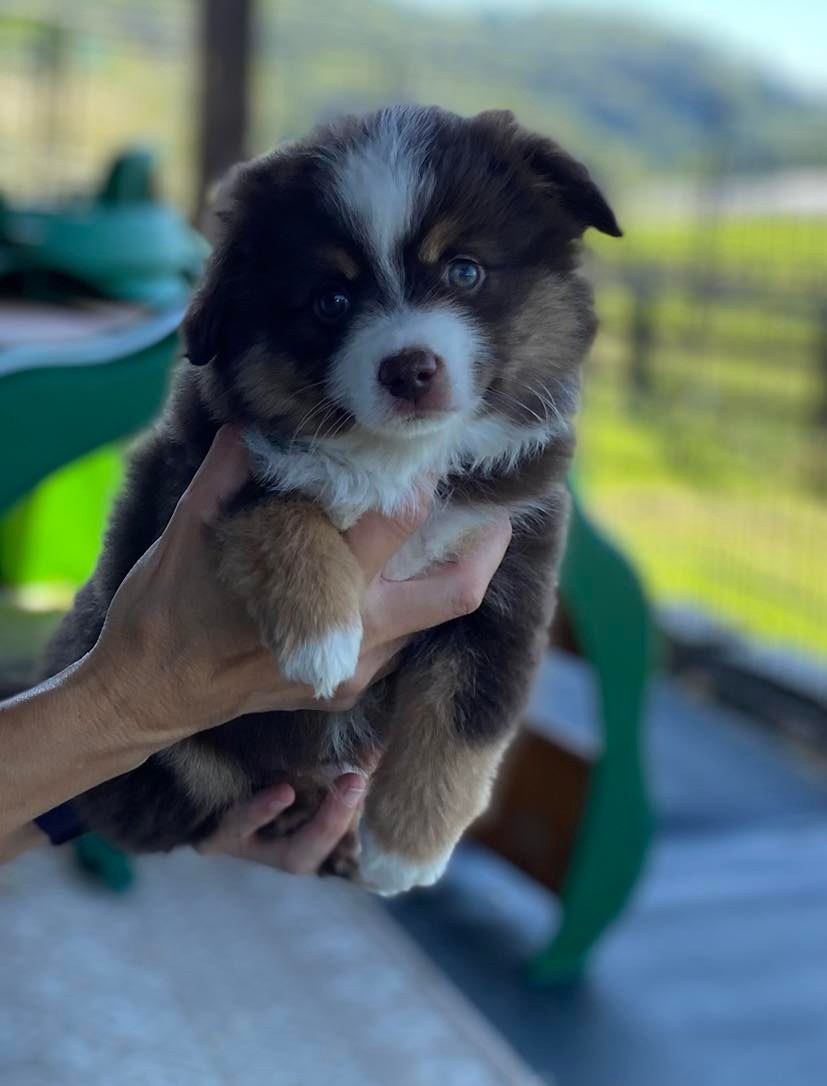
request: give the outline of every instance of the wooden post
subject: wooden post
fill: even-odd
[[[210,188],[231,166],[245,157],[249,114],[249,79],[253,0],[199,0],[200,25],[199,86],[200,111],[198,159],[197,222],[201,218]]]

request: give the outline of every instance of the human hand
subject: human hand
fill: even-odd
[[[100,638],[89,659],[99,678],[100,691],[129,735],[124,738],[146,756],[198,731],[250,712],[307,708],[339,710],[351,706],[376,677],[386,671],[411,634],[473,611],[480,603],[510,541],[511,527],[505,515],[492,526],[469,555],[409,582],[391,582],[381,575],[387,561],[427,517],[430,496],[409,515],[390,518],[368,513],[345,536],[365,574],[362,653],[356,674],[327,702],[316,701],[309,687],[284,679],[240,602],[221,586],[215,575],[210,530],[226,501],[249,479],[248,455],[238,432],[227,426],[219,432],[205,460],[178,505],[164,533],[130,571],[112,601]]]
[[[283,837],[271,839],[260,836],[258,831],[289,809],[296,797],[291,785],[280,784],[264,790],[249,800],[235,806],[225,814],[218,829],[198,846],[198,852],[209,855],[224,854],[266,865],[291,874],[316,874],[358,818],[366,787],[366,778],[357,773],[347,773],[338,778],[316,814],[296,831]]]

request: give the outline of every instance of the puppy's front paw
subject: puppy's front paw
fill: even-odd
[[[310,685],[318,698],[330,697],[341,683],[355,674],[362,638],[360,607],[365,577],[352,552],[320,508],[308,500],[281,496],[261,499],[221,519],[214,531],[220,549],[218,574],[223,584],[244,603],[265,644],[279,662],[286,677]]]
[[[356,881],[366,889],[382,896],[390,896],[407,891],[417,886],[428,886],[434,884],[444,873],[451,855],[450,851],[424,862],[416,862],[401,855],[383,850],[370,830],[363,826],[360,831],[361,846]]]
[[[305,641],[293,646],[291,651],[280,653],[280,663],[285,678],[311,685],[318,699],[331,697],[340,684],[353,676],[357,668],[363,633],[361,621],[349,626],[333,630],[318,639]]]

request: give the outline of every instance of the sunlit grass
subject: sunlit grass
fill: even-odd
[[[810,288],[822,293],[827,271],[827,219],[808,217],[735,217],[723,219],[710,214],[676,221],[636,221],[624,223],[626,233],[622,243],[601,237],[590,238],[590,245],[599,255],[601,262],[614,265],[644,262],[673,269],[692,265],[735,277],[744,282],[793,289]]]
[[[632,411],[618,377],[617,360],[623,345],[609,341],[600,346],[589,380],[580,429],[579,480],[595,511],[634,557],[655,600],[681,600],[713,614],[747,634],[827,657],[827,501],[823,490],[807,483],[807,455],[815,456],[813,438],[799,425],[784,425],[759,411],[750,426],[727,413],[718,415],[667,396]],[[671,353],[659,359],[667,367],[674,362]],[[827,465],[827,434],[821,448]]]

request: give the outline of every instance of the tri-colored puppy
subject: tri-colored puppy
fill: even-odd
[[[584,168],[550,140],[523,130],[509,113],[485,113],[468,120],[438,109],[404,106],[346,119],[237,169],[218,200],[216,246],[184,325],[188,366],[180,372],[164,415],[132,461],[129,484],[116,509],[100,562],[51,646],[50,672],[76,660],[94,644],[113,594],[130,567],[160,533],[223,421],[243,425],[258,466],[256,479],[228,510],[217,532],[222,580],[242,597],[287,677],[308,682],[322,698],[353,674],[360,649],[360,572],[340,533],[368,510],[399,511],[426,477],[440,479],[431,517],[391,564],[388,576],[405,579],[461,549],[464,537],[502,508],[513,518],[513,541],[480,609],[413,639],[396,674],[373,687],[349,713],[253,714],[182,742],[133,771],[82,796],[77,805],[88,824],[130,849],[157,850],[204,838],[229,806],[280,779],[310,781],[334,767],[356,766],[378,747],[383,753],[370,785],[360,829],[359,881],[386,894],[436,880],[465,828],[485,808],[498,763],[517,723],[550,621],[567,511],[564,479],[573,449],[572,416],[578,401],[579,367],[596,331],[590,289],[576,269],[579,239],[588,226],[619,236],[614,215]]]

